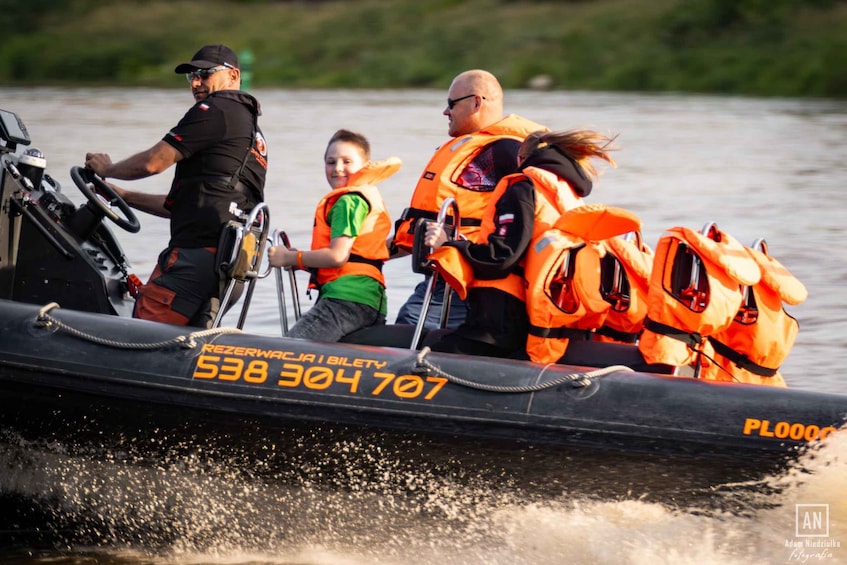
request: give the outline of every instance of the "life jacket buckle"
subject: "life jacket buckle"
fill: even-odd
[[[575,271],[575,254],[586,245],[582,244],[575,247],[568,249],[564,257],[561,267],[556,275],[550,282],[549,287],[550,297],[553,303],[562,311],[568,314],[575,313],[581,304],[573,286]]]
[[[735,321],[743,325],[750,325],[756,323],[759,313],[754,294],[749,286],[745,286],[742,290],[743,298],[742,303],[734,318]]]
[[[750,325],[756,323],[758,319],[759,311],[754,294],[749,286],[742,286],[742,303],[733,320],[743,325]],[[763,238],[758,238],[752,243],[751,248],[758,250],[766,255],[768,254],[767,243]]]
[[[670,294],[685,305],[688,309],[696,313],[702,313],[708,304],[710,293],[708,279],[704,271],[701,258],[688,245],[680,241],[674,258]]]
[[[683,242],[678,242],[678,248],[674,259],[671,295],[681,302],[693,312],[700,313],[705,310],[709,302],[710,292],[708,278],[702,260],[696,252]],[[707,222],[701,230],[701,234],[719,243],[724,238],[714,222]],[[687,280],[684,276],[687,272]]]
[[[607,252],[605,256],[601,259],[600,270],[600,291],[603,299],[611,305],[611,309],[616,312],[624,312],[628,310],[631,302],[631,291],[628,278],[621,262],[614,254]]]

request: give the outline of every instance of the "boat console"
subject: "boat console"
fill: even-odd
[[[128,293],[129,262],[110,228],[103,220],[107,218],[122,228],[133,233],[140,229],[140,224],[128,205],[104,182],[80,167],[71,168],[71,178],[86,198],[86,203],[78,207],[63,193],[60,183],[46,172],[46,158],[37,148],[27,148],[31,143],[25,124],[14,112],[0,109],[0,238],[0,298],[37,304],[57,302],[63,307],[81,311],[130,316],[133,302]]]

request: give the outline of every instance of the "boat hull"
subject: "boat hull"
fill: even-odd
[[[198,334],[190,347],[175,341],[188,334],[188,329],[113,316],[55,309],[48,313],[57,323],[45,328],[39,320],[39,307],[0,299],[0,379],[5,405],[1,417],[6,425],[36,424],[38,436],[50,431],[51,423],[32,416],[26,407],[39,399],[56,402],[63,411],[86,419],[92,407],[124,402],[150,413],[150,425],[155,428],[158,414],[188,410],[210,414],[213,421],[236,423],[247,418],[261,418],[280,428],[305,423],[353,427],[531,446],[590,447],[609,451],[772,460],[795,452],[812,441],[835,432],[847,416],[847,396],[743,385],[731,385],[617,369],[581,382],[567,381],[567,375],[587,373],[586,367],[544,366],[526,362],[429,353],[423,367],[414,351],[387,347],[320,343],[239,333]],[[28,396],[16,411],[13,397]],[[72,406],[59,399],[79,396]],[[496,389],[483,391],[472,383]],[[78,335],[105,341],[98,344]],[[450,377],[468,381],[456,385]],[[542,383],[560,382],[545,389]]]

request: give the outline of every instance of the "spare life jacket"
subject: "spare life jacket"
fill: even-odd
[[[531,181],[536,192],[532,239],[534,240],[551,227],[564,211],[583,205],[582,199],[576,195],[567,182],[551,172],[537,167],[527,167],[521,172],[503,177],[496,186],[482,220],[479,232],[470,238],[475,243],[485,243],[495,227],[496,204],[505,191],[518,182]],[[489,280],[476,279],[473,275],[473,271],[454,246],[442,246],[431,253],[428,258],[439,273],[464,301],[470,288],[479,287],[497,288],[514,296],[522,301],[526,301],[526,282],[522,273],[525,259],[521,260],[518,271],[510,273],[504,278]]]
[[[612,237],[602,242],[607,251],[601,260],[601,294],[610,305],[603,326],[597,329],[593,339],[597,341],[628,343],[636,343],[640,335],[647,312],[647,297],[654,252],[642,239],[641,232],[630,232],[634,237],[634,241],[623,237]]]
[[[724,330],[708,337],[714,351],[711,357],[712,362],[703,368],[703,378],[720,381],[729,381],[785,387],[785,381],[777,370],[793,347],[800,324],[783,309],[783,302],[793,305],[801,304],[807,297],[806,288],[779,262],[768,255],[766,246],[762,243],[762,250],[748,247],[748,251],[761,269],[760,283],[743,288],[744,299],[730,326]]]
[[[376,184],[397,172],[402,164],[398,158],[390,158],[383,161],[371,162],[350,177],[347,186],[334,189],[321,199],[317,206],[312,236],[311,250],[329,247],[331,240],[331,227],[329,221],[329,212],[338,199],[347,194],[357,194],[366,200],[369,206],[369,211],[359,233],[355,238],[348,261],[339,267],[331,268],[320,268],[313,271],[312,287],[318,287],[344,275],[364,275],[375,279],[385,286],[382,266],[389,256],[386,242],[392,227],[389,214]]]
[[[555,363],[564,355],[571,339],[591,339],[594,330],[603,326],[611,306],[602,291],[602,273],[601,264],[608,248],[599,242],[621,234],[641,229],[640,219],[626,210],[592,203],[564,213],[552,227],[534,241],[526,255],[525,272],[527,287],[526,301],[530,324],[526,350],[532,361],[544,363]]]
[[[474,133],[451,139],[437,150],[425,168],[415,188],[409,207],[404,210],[395,230],[393,245],[410,253],[414,244],[414,231],[419,218],[435,220],[444,200],[451,197],[456,199],[461,216],[460,233],[469,238],[474,237],[479,230],[486,207],[493,198],[494,191],[475,191],[459,184],[458,179],[470,162],[491,143],[500,139],[512,139],[521,142],[532,132],[549,128],[511,113],[501,120]]]
[[[732,322],[741,305],[743,298],[741,285],[755,285],[761,279],[761,270],[747,249],[730,235],[710,224],[703,234],[684,227],[671,227],[659,240],[652,269],[648,294],[648,312],[638,347],[646,362],[679,366],[695,363],[695,375],[699,377],[700,357],[707,337],[725,330]]]

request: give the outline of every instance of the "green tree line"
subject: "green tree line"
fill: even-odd
[[[492,70],[506,88],[524,88],[534,85],[566,90],[665,91],[735,94],[739,95],[847,98],[847,0],[301,0],[132,0],[55,0],[40,2],[0,0],[0,81],[6,85],[178,86],[172,67],[188,58],[203,43],[225,43],[252,57],[253,87],[320,88],[370,88],[445,87],[456,73],[471,67]]]

